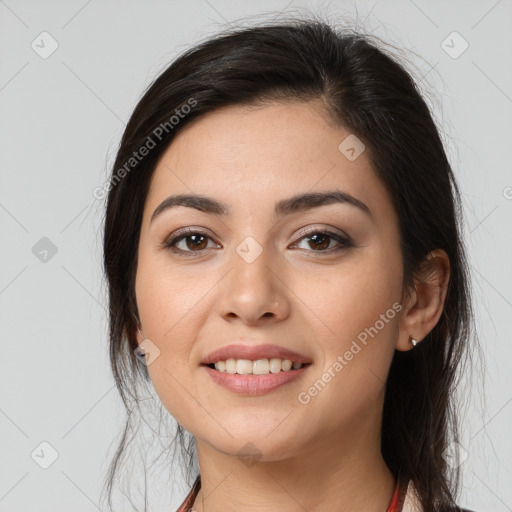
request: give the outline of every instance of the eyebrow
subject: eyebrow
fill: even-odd
[[[279,216],[283,216],[305,211],[309,209],[337,203],[347,204],[357,208],[369,216],[373,217],[369,208],[365,203],[346,192],[338,190],[334,191],[307,193],[299,194],[287,199],[282,200],[275,204],[275,214]],[[151,218],[150,225],[158,215],[165,211],[174,207],[181,206],[197,209],[202,212],[223,216],[230,216],[230,210],[229,206],[212,198],[200,195],[192,194],[180,194],[167,197],[154,211]]]

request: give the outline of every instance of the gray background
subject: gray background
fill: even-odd
[[[324,17],[352,22],[402,48],[412,50],[413,70],[425,90],[446,139],[446,147],[463,192],[466,220],[464,228],[474,280],[476,321],[485,357],[485,380],[477,367],[475,381],[463,387],[472,396],[463,425],[464,487],[460,503],[480,512],[512,511],[512,441],[512,395],[510,318],[512,314],[511,229],[512,209],[512,29],[512,0],[458,1],[392,0],[311,2],[280,0],[255,2],[219,0],[164,1],[44,1],[0,0],[0,167],[1,171],[0,214],[2,257],[0,268],[0,321],[2,350],[0,378],[0,511],[98,511],[101,479],[121,425],[121,407],[108,366],[106,336],[106,297],[101,268],[101,233],[102,203],[93,197],[93,190],[104,183],[124,126],[142,91],[172,58],[199,39],[244,17],[269,18],[282,11],[291,14],[307,8]],[[177,507],[187,490],[177,477],[170,511]],[[171,484],[151,480],[151,485],[163,501],[162,488]],[[152,510],[170,509],[154,500]],[[52,449],[59,455],[46,470],[40,466],[52,462]],[[143,475],[134,471],[135,480],[143,484]],[[59,47],[50,55],[45,55],[56,42]],[[466,40],[469,46],[459,56]]]

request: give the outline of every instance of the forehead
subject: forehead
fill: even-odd
[[[170,194],[193,193],[214,196],[228,204],[237,204],[248,209],[252,204],[256,208],[267,202],[274,204],[278,199],[310,191],[337,188],[357,197],[367,204],[389,200],[385,188],[375,174],[370,158],[351,133],[344,128],[334,124],[327,114],[320,100],[306,102],[269,103],[263,106],[228,106],[207,114],[194,121],[179,133],[161,157],[155,170],[148,195],[147,204],[151,211]],[[354,160],[347,157],[346,149],[355,143],[359,155]]]
[[[321,102],[317,101],[301,102],[272,103],[261,106],[229,106],[209,113],[194,121],[181,132],[171,144],[163,158],[171,162],[186,161],[195,170],[200,171],[210,160],[212,164],[223,163],[215,172],[220,173],[225,169],[239,171],[229,176],[235,179],[237,174],[241,174],[246,166],[257,167],[258,173],[262,174],[276,164],[284,171],[293,166],[297,169],[298,163],[302,166],[317,167],[325,160],[325,153],[334,143],[334,149],[337,150],[336,140],[345,133],[342,128],[335,127],[325,113]]]

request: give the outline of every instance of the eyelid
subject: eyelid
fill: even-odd
[[[336,235],[347,240],[352,241],[352,238],[348,234],[336,227],[328,225],[315,225],[302,228],[296,233],[294,237],[298,237],[300,239],[307,235],[311,233],[324,232],[331,232]]]
[[[172,247],[175,246],[177,242],[183,240],[189,236],[196,235],[202,235],[213,241],[215,244],[219,245],[214,236],[212,236],[209,230],[203,227],[195,226],[187,226],[187,227],[179,229],[173,232],[168,236],[164,240],[160,245],[161,250],[172,250]],[[178,250],[175,252],[187,252],[192,253],[196,251],[184,251]],[[201,251],[197,251],[198,253]]]
[[[306,251],[309,252],[327,253],[341,249],[351,247],[354,245],[352,238],[343,231],[332,226],[320,225],[312,225],[302,228],[294,235],[295,241],[292,245],[296,245],[309,235],[321,233],[326,235],[334,240],[338,243],[339,247],[330,249],[326,251]],[[210,240],[215,244],[220,245],[216,240],[209,230],[203,227],[195,226],[188,226],[171,233],[160,246],[162,250],[170,250],[176,253],[181,254],[193,255],[195,253],[199,254],[204,253],[205,249],[197,251],[186,251],[175,248],[176,244],[189,236],[196,235],[204,236]]]
[[[323,255],[326,256],[330,254],[335,254],[349,249],[355,247],[355,244],[351,237],[342,231],[335,228],[332,229],[328,227],[314,227],[308,228],[301,229],[297,235],[296,241],[292,243],[292,247],[297,246],[304,240],[310,238],[316,234],[321,234],[326,236],[338,244],[336,246],[326,250],[314,251],[316,250],[305,250],[306,252],[319,257]]]
[[[174,239],[180,237],[184,235],[195,234],[203,234],[209,236],[213,241],[214,239],[211,233],[207,228],[196,226],[186,226],[188,227],[181,228],[174,232],[169,235],[168,240]]]

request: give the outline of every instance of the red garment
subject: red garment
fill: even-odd
[[[407,482],[402,481],[400,478],[397,481],[397,482],[394,494],[393,494],[391,502],[386,512],[402,512],[408,487]]]
[[[400,481],[398,481],[390,504],[386,512],[402,512],[404,502],[407,488],[407,485],[403,483],[400,486]],[[198,475],[191,490],[183,502],[178,509],[177,512],[189,512],[189,510],[192,506],[201,486],[200,474]]]

